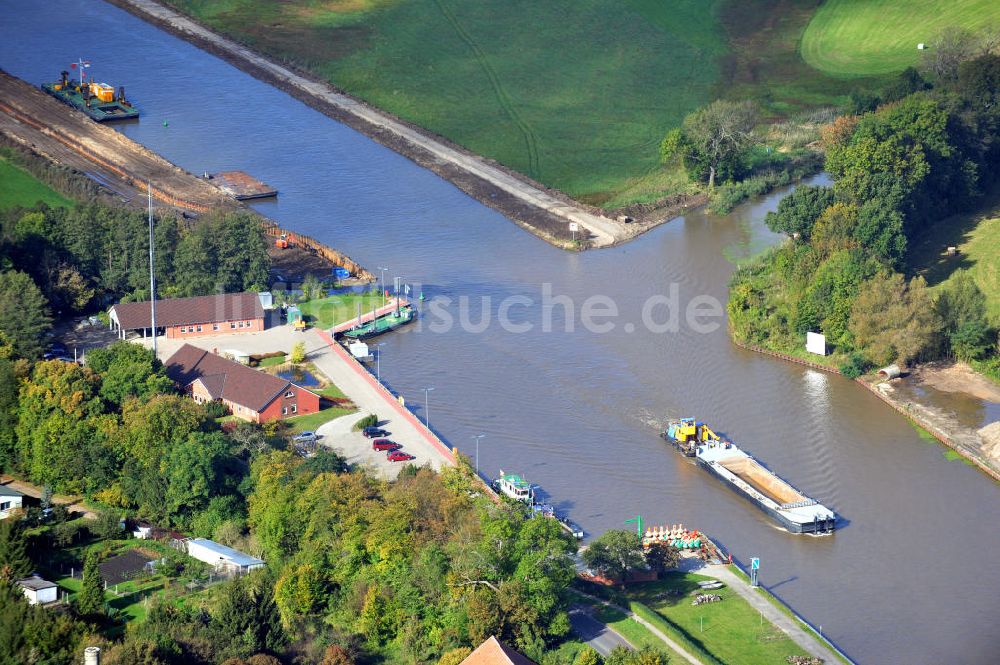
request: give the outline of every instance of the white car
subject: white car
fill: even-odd
[[[293,443],[313,443],[317,441],[317,436],[315,432],[311,431],[304,431],[293,437]]]

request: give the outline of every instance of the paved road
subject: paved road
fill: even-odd
[[[286,68],[265,58],[242,46],[151,0],[123,0],[142,12],[166,23],[180,31],[188,33],[241,60],[249,62],[299,90],[355,116],[380,131],[387,131],[429,152],[434,156],[488,182],[528,204],[547,211],[570,222],[575,222],[596,236],[594,245],[598,247],[609,245],[627,236],[624,226],[608,218],[596,215],[564,201],[489,164],[481,157],[456,150],[344,94],[335,92],[327,85],[298,75]]]
[[[585,642],[603,656],[608,656],[615,647],[622,646],[630,649],[634,648],[625,638],[615,631],[589,614],[583,606],[575,606],[570,609],[569,616],[573,630],[581,640]]]
[[[164,361],[185,343],[210,351],[238,350],[249,354],[282,351],[289,354],[295,342],[304,341],[308,359],[357,406],[360,411],[328,422],[318,427],[319,443],[343,454],[349,463],[368,466],[379,475],[390,479],[396,477],[405,463],[388,461],[385,453],[371,450],[371,441],[352,429],[354,423],[362,416],[372,412],[378,416],[383,427],[391,433],[390,438],[403,445],[404,451],[416,457],[410,463],[418,466],[429,465],[437,470],[452,462],[434,442],[434,438],[413,415],[389,392],[377,384],[374,377],[338,347],[333,349],[315,328],[296,333],[288,325],[279,325],[263,331],[176,339],[158,338],[158,356]],[[140,343],[150,347],[151,339],[138,339]]]

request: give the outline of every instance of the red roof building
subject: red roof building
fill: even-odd
[[[165,362],[166,373],[184,392],[198,402],[220,401],[228,407],[233,415],[248,421],[260,423],[291,416],[318,412],[320,408],[320,399],[318,395],[292,382],[248,367],[186,343]]]
[[[523,655],[497,639],[495,635],[491,637],[478,646],[473,652],[462,661],[461,665],[536,665],[533,661]]]
[[[156,300],[156,318],[157,334],[162,334],[169,338],[181,338],[197,336],[261,331],[265,329],[265,312],[257,293],[238,293]],[[109,309],[112,330],[117,330],[122,338],[129,332],[140,332],[144,338],[151,329],[151,302],[118,303]]]

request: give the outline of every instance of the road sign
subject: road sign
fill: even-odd
[[[569,228],[572,232],[576,232],[580,229],[578,223],[574,222],[570,222],[569,224]]]
[[[760,559],[756,557],[752,558],[751,559],[751,569],[754,570],[758,570],[760,567]]]

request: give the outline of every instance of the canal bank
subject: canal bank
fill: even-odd
[[[493,161],[472,153],[458,145],[352,97],[302,70],[275,62],[230,39],[212,31],[190,18],[152,0],[106,0],[224,59],[257,78],[278,87],[334,119],[345,124],[439,175],[479,202],[500,212],[507,218],[555,246],[567,249],[610,246],[624,242],[689,209],[705,203],[705,196],[676,195],[665,202],[662,208],[639,210],[639,223],[626,223],[624,215],[611,218],[598,208],[584,205],[559,192],[534,181]]]
[[[0,26],[0,64],[27,81],[45,81],[56,63],[94,55],[92,34],[102,34],[103,77],[126,83],[145,115],[119,131],[193,173],[244,169],[282,192],[278,199],[252,205],[282,226],[344,249],[363,265],[388,267],[387,284],[396,274],[455,316],[448,328],[410,326],[383,338],[381,377],[393,392],[418,398],[408,405],[423,419],[422,387],[434,387],[429,404],[434,430],[447,445],[473,457],[480,432],[480,470],[492,476],[501,468],[526,475],[557,499],[556,506],[592,534],[615,528],[640,511],[655,511],[651,519],[683,515],[722,543],[764,561],[767,585],[860,663],[993,663],[998,635],[986,619],[1000,610],[996,583],[982,572],[993,568],[1000,535],[982,515],[1000,504],[999,485],[967,465],[948,461],[874,395],[837,376],[748,352],[732,345],[724,329],[662,331],[641,324],[643,303],[677,288],[681,309],[699,295],[725,302],[733,263],[779,241],[762,222],[787,189],[719,217],[699,209],[619,247],[584,253],[564,253],[522,231],[441,179],[285,94],[115,7],[93,0],[53,0],[45,5],[13,3]],[[662,421],[693,414],[706,418],[794,484],[848,520],[833,538],[804,538],[776,529],[766,516],[666,446],[658,436]],[[613,330],[597,333],[580,326],[580,305],[596,294],[614,300],[620,313]],[[514,322],[534,324],[527,332],[511,333],[496,323],[499,305],[509,296],[534,302],[509,312]],[[563,306],[542,310],[541,287],[576,304],[575,317]],[[197,104],[178,104],[176,91],[207,87]],[[473,306],[464,326],[459,310],[463,297]],[[890,621],[895,631],[871,630]],[[482,326],[480,309],[494,317]]]

